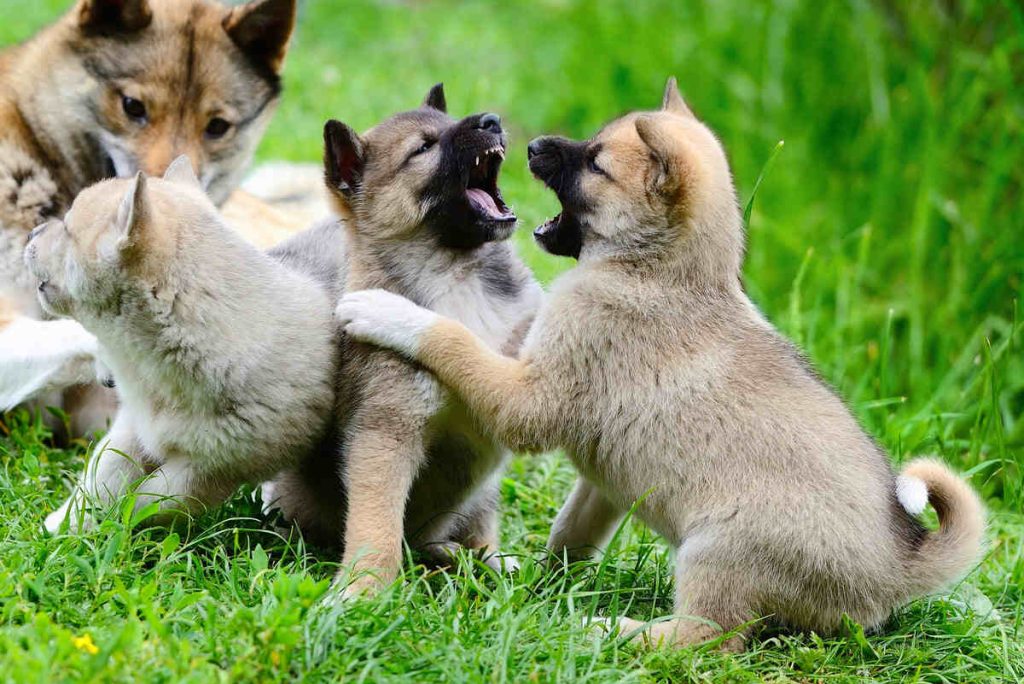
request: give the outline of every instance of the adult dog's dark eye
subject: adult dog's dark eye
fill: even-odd
[[[122,96],[122,108],[126,115],[135,120],[140,122],[145,121],[147,113],[145,105],[141,101],[131,97]]]
[[[607,176],[606,172],[597,164],[595,155],[589,157],[588,162],[588,167],[591,172],[598,175]]]
[[[414,156],[422,154],[428,151],[436,144],[436,140],[425,140],[421,146],[415,151]]]
[[[205,135],[211,139],[217,139],[222,137],[231,129],[231,124],[223,118],[215,117],[210,120],[207,125],[205,131]]]

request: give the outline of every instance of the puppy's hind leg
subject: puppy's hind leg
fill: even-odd
[[[503,554],[500,549],[499,510],[499,501],[500,495],[497,478],[492,482],[485,484],[464,509],[463,514],[464,524],[460,536],[462,546],[475,552],[484,564],[493,570],[500,572],[515,571],[520,566],[514,556]]]
[[[198,473],[190,460],[180,457],[165,462],[148,475],[139,485],[136,492],[135,511],[139,511],[152,504],[156,504],[158,512],[141,522],[146,525],[169,524],[183,514],[197,514],[223,502],[240,483]]]
[[[548,550],[560,559],[566,558],[570,561],[586,559],[591,556],[608,541],[609,536],[625,515],[622,509],[613,503],[595,486],[580,475],[577,480],[573,490],[555,519],[547,545]]]
[[[724,652],[742,652],[749,629],[743,627],[753,616],[753,578],[732,566],[724,554],[720,559],[714,553],[703,553],[696,559],[684,543],[677,556],[675,617],[651,624],[628,618],[620,618],[617,624],[621,634],[636,632],[631,639],[652,647],[697,645],[727,636],[718,647]]]
[[[107,437],[98,443],[78,483],[64,504],[46,518],[44,526],[52,534],[57,533],[66,519],[71,532],[79,532],[90,528],[94,523],[92,516],[88,510],[90,506],[105,507],[125,493],[131,484],[144,476],[145,472],[138,461],[139,451],[135,437],[126,419],[121,417],[116,420]]]

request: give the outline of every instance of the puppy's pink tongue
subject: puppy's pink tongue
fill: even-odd
[[[482,210],[491,217],[497,219],[502,217],[502,213],[498,208],[493,198],[484,190],[477,188],[467,188],[466,193],[470,201],[478,208]]]

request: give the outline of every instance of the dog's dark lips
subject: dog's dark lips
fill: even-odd
[[[466,197],[470,204],[482,220],[491,223],[512,223],[517,220],[514,212],[504,203],[497,181],[505,151],[502,145],[496,144],[476,156],[468,175],[466,191]]]

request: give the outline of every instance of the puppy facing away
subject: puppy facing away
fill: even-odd
[[[26,265],[36,280],[40,304],[50,315],[72,317],[99,340],[101,359],[117,379],[120,406],[108,436],[97,447],[66,504],[46,518],[46,528],[56,532],[66,518],[73,530],[90,524],[89,505],[109,503],[142,477],[136,507],[159,503],[158,520],[219,503],[242,482],[261,483],[314,447],[327,435],[333,402],[337,337],[331,317],[332,293],[323,283],[260,252],[224,224],[183,156],[159,180],[139,174],[132,180],[108,180],[84,190],[63,220],[52,220],[34,230],[25,253]]]
[[[453,120],[447,113],[442,85],[434,86],[420,108],[394,115],[361,136],[339,121],[329,121],[325,128],[326,183],[347,232],[348,269],[346,289],[385,288],[462,323],[488,348],[514,357],[538,306],[542,292],[507,242],[517,219],[503,201],[497,183],[507,141],[497,114],[484,113]],[[370,591],[394,579],[401,567],[403,540],[446,561],[457,545],[482,551],[490,562],[502,563],[498,556],[497,484],[508,453],[477,421],[457,397],[442,389],[433,377],[393,353],[355,344],[343,354],[337,423],[344,436],[339,452],[327,457],[319,453],[267,485],[263,500],[278,508],[309,537],[335,545],[343,541],[344,557],[338,583],[353,578],[344,590],[347,596]]]
[[[554,253],[578,257],[580,264],[557,282],[530,331],[518,360],[496,352],[461,324],[384,291],[356,293],[344,297],[336,312],[350,336],[399,351],[434,372],[500,440],[516,449],[564,448],[579,471],[579,480],[553,526],[548,546],[556,553],[583,554],[601,544],[634,501],[639,501],[638,516],[676,548],[675,618],[650,625],[623,618],[621,627],[648,641],[687,644],[727,635],[724,648],[741,649],[751,620],[765,617],[790,628],[836,632],[845,613],[868,628],[878,627],[896,607],[965,573],[979,556],[985,518],[978,498],[968,485],[936,460],[915,460],[895,477],[887,458],[795,348],[766,321],[744,293],[739,279],[745,238],[731,174],[721,145],[684,103],[671,79],[660,111],[625,115],[583,142],[545,136],[529,144],[530,170],[558,195],[563,212],[536,231],[537,241]],[[914,517],[929,501],[939,514],[940,530],[928,532]]]
[[[235,192],[279,101],[282,89],[281,73],[296,15],[296,0],[262,0],[226,4],[208,0],[76,0],[61,18],[23,43],[0,50],[0,305],[16,313],[9,322],[0,317],[0,345],[14,350],[14,356],[0,357],[0,408],[7,409],[28,397],[41,399],[43,404],[61,406],[71,416],[73,436],[105,428],[116,407],[113,393],[80,376],[82,344],[96,344],[71,324],[52,326],[38,323],[46,315],[38,309],[33,280],[21,259],[30,232],[36,225],[64,215],[77,193],[106,177],[131,178],[140,170],[152,176],[162,175],[177,156],[188,154],[206,191],[238,222],[234,226],[256,245],[268,247],[305,226],[290,226],[280,212],[244,193]],[[35,369],[30,375],[22,372],[23,363]]]

